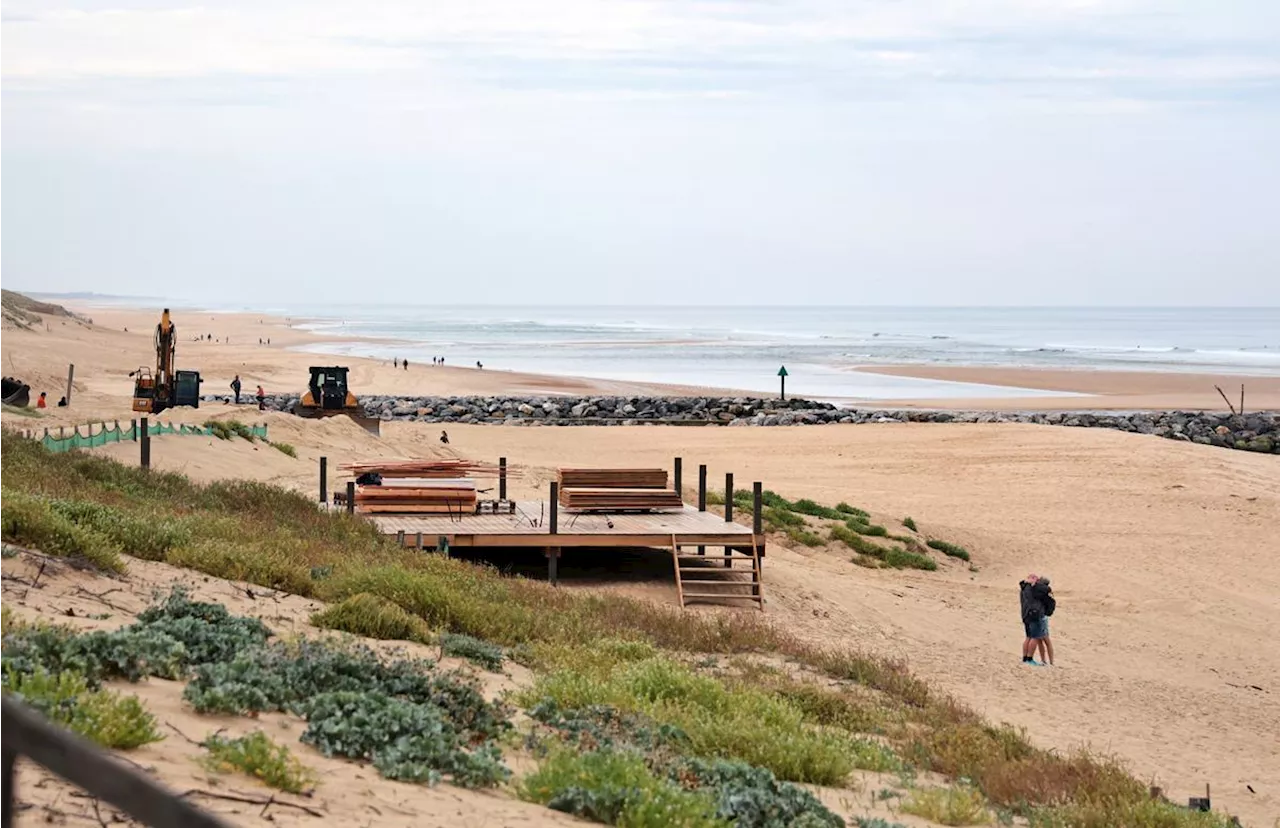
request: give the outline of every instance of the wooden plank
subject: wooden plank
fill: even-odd
[[[558,481],[561,487],[578,488],[652,488],[663,489],[668,486],[666,469],[600,468],[569,468],[558,469]]]
[[[26,706],[6,696],[3,700],[3,735],[6,754],[23,754],[90,794],[100,798],[145,824],[159,828],[228,828],[228,822],[197,808],[147,776],[117,761],[97,746],[66,730],[55,726]],[[6,780],[6,797],[13,795],[12,780]]]

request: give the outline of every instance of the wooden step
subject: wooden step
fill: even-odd
[[[683,592],[684,599],[695,598],[708,598],[762,601],[762,596],[756,595],[733,595],[718,593],[701,593]]]

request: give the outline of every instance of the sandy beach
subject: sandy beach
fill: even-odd
[[[295,446],[297,459],[260,444],[168,435],[153,442],[155,465],[200,479],[250,478],[315,492],[316,459],[323,453],[335,464],[355,459],[436,455],[492,460],[505,455],[518,467],[511,489],[516,498],[542,497],[558,465],[668,466],[679,455],[688,469],[705,462],[713,482],[732,470],[741,486],[755,480],[788,497],[857,504],[888,527],[911,515],[925,533],[965,545],[973,554],[972,567],[950,560],[936,573],[860,569],[839,549],[772,546],[764,568],[768,617],[815,641],[835,641],[905,658],[917,673],[992,718],[1024,727],[1034,743],[1066,751],[1085,744],[1120,757],[1132,771],[1184,801],[1212,783],[1215,805],[1242,816],[1246,825],[1269,825],[1280,812],[1280,648],[1269,628],[1279,609],[1280,467],[1273,457],[1103,430],[1021,425],[882,425],[728,429],[451,426],[448,448],[437,442],[438,426],[390,422],[375,439],[344,418],[312,422],[275,412],[211,405],[164,413],[164,418],[197,423],[212,415],[266,423],[272,438]],[[149,363],[154,313],[92,310],[93,326],[51,318],[49,330],[3,332],[5,369],[60,397],[68,362],[77,365],[74,404],[37,421],[4,413],[4,424],[28,427],[128,416],[129,369]],[[238,371],[247,388],[299,389],[315,356],[287,350],[317,338],[266,316],[216,315],[198,323],[225,343],[191,343],[197,323],[180,318],[179,366],[199,367],[213,392]],[[1165,400],[1178,407],[1219,409],[1200,386],[1239,382],[1227,377],[948,368],[948,379],[1087,392],[1106,402],[1083,407],[1130,407],[1134,399]],[[401,370],[366,360],[350,360],[357,391],[373,393],[541,393],[603,389],[596,382],[424,365]],[[1059,666],[1040,670],[1021,666],[1016,582],[1030,570],[1052,575],[1061,604],[1053,627]],[[609,577],[570,557],[562,569],[566,589],[604,589],[672,603],[675,590],[668,575]],[[1245,379],[1252,408],[1280,393],[1276,380]],[[96,451],[133,463],[137,446],[119,443]],[[998,408],[994,403],[966,399],[956,407]],[[690,612],[735,612],[705,607]]]
[[[1241,385],[1245,388],[1245,410],[1274,410],[1280,407],[1280,377],[1174,371],[1156,372],[1001,367],[897,365],[861,367],[861,372],[1089,395],[1085,397],[1053,396],[894,401],[895,406],[932,409],[1046,410],[1203,410],[1226,411],[1227,405],[1214,387],[1220,386],[1234,405],[1239,405]]]

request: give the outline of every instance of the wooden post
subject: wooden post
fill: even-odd
[[[2,751],[3,769],[3,801],[2,822],[4,828],[12,827],[13,805],[15,797],[15,792],[14,788],[15,778],[14,768],[17,756],[16,751],[11,751],[6,744]]]
[[[423,534],[421,531],[417,531],[415,538],[415,546],[418,551],[421,551],[423,548]]]
[[[755,536],[763,535],[763,515],[762,511],[763,503],[762,504],[763,496],[762,482],[756,480],[753,484],[753,546],[755,546]],[[758,565],[762,571],[763,564],[763,560],[759,560]],[[761,550],[761,558],[763,554]]]
[[[139,436],[137,426],[137,420],[135,417],[131,422],[132,437],[135,442],[138,442]]]
[[[140,419],[140,427],[141,431],[140,440],[140,451],[141,467],[149,470],[151,462],[150,437],[147,416]]]
[[[732,522],[734,504],[733,500],[734,482],[734,476],[732,472],[727,472],[725,478],[725,523]],[[724,568],[732,568],[732,560],[733,548],[726,546],[724,549],[725,555]]]
[[[683,505],[683,492],[682,457],[674,457],[674,490],[680,497]]]
[[[319,502],[323,504],[328,504],[327,481],[327,457],[322,455],[319,459]]]
[[[73,363],[69,365],[67,384],[67,388],[65,397],[68,405],[70,405],[72,397],[73,385],[74,369],[75,367]]]
[[[558,534],[558,505],[559,483],[553,480],[550,484],[549,519],[549,530],[550,534]]]
[[[404,547],[405,543],[406,535],[405,530],[398,530],[397,535],[396,542],[399,547]]]
[[[700,464],[699,469],[698,511],[705,512],[707,504],[707,468],[706,464]],[[705,555],[706,549],[705,545],[699,545],[696,552],[700,555]]]
[[[356,485],[354,481],[348,481],[346,485],[346,510],[348,515],[353,515],[355,511],[355,491]]]
[[[550,486],[549,519],[549,532],[552,536],[558,533],[558,503],[559,485],[558,481],[551,481]],[[560,552],[559,547],[547,547],[548,563],[548,580],[553,585],[558,584],[558,559]]]
[[[507,457],[499,457],[499,501],[506,501],[507,497]]]

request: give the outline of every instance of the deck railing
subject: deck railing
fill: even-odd
[[[2,700],[3,806],[3,828],[12,827],[15,802],[15,761],[24,755],[95,797],[108,803],[139,821],[155,828],[230,828],[228,823],[198,808],[140,772],[118,762],[99,747],[66,730],[56,726],[27,706],[7,696]]]

